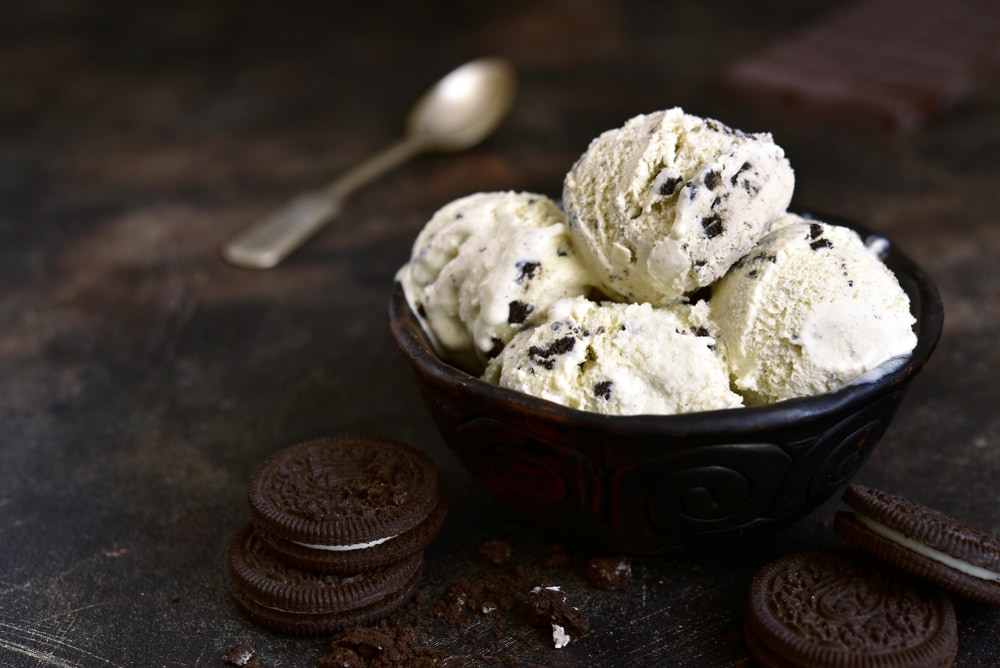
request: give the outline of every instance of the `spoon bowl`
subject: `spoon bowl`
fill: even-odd
[[[428,148],[443,151],[460,151],[475,145],[492,133],[509,111],[516,93],[516,75],[513,68],[507,61],[497,58],[482,58],[465,64],[448,74],[418,100],[408,116],[406,125],[408,135],[420,138]]]
[[[454,152],[472,147],[493,132],[509,111],[516,93],[516,76],[513,66],[500,58],[481,58],[465,64],[448,74],[419,98],[407,117],[405,136],[399,141],[361,163],[327,186],[301,195],[237,234],[222,249],[222,256],[232,264],[246,268],[262,269],[274,267],[338,214],[350,193],[418,153],[430,150]]]

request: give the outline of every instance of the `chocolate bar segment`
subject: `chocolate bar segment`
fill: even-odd
[[[729,91],[758,106],[794,111],[899,133],[910,132],[963,99],[1000,61],[1000,3],[989,0],[865,0],[831,11],[809,25],[734,62],[722,74],[722,84]]]

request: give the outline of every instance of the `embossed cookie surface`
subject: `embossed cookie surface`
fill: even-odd
[[[765,566],[754,578],[748,601],[746,636],[750,651],[762,666],[790,666],[913,667],[950,666],[957,650],[955,611],[946,596],[857,552],[812,550],[786,555]]]
[[[837,512],[833,528],[844,539],[875,557],[921,578],[935,583],[957,594],[988,604],[1000,606],[1000,540],[929,507],[880,490],[853,484],[847,487],[842,500],[855,512]]]
[[[389,439],[357,436],[346,436],[308,441],[278,452],[260,465],[251,478],[248,488],[248,499],[254,524],[279,538],[306,545],[343,547],[360,546],[394,537],[416,526],[426,518],[440,498],[436,469],[425,455],[412,447]]]

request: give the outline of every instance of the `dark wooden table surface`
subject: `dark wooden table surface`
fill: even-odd
[[[1000,81],[993,75],[946,113],[906,136],[879,135],[743,105],[718,90],[718,74],[729,62],[819,16],[836,2],[469,2],[83,2],[33,0],[0,8],[0,666],[221,666],[227,648],[248,641],[266,668],[316,665],[329,640],[273,634],[246,621],[230,601],[223,553],[229,537],[248,517],[244,486],[253,467],[277,449],[314,436],[361,432],[395,437],[425,450],[438,465],[453,507],[443,531],[430,550],[421,595],[426,609],[460,577],[490,575],[477,550],[489,539],[508,540],[514,555],[503,571],[560,585],[591,620],[591,634],[557,651],[546,634],[517,620],[470,619],[482,638],[430,623],[420,642],[470,664],[750,666],[741,635],[744,597],[751,574],[775,555],[800,547],[838,544],[828,524],[838,500],[761,543],[700,555],[636,557],[628,589],[609,593],[591,587],[583,569],[592,552],[535,530],[493,499],[464,472],[436,434],[387,329],[386,308],[392,279],[424,221],[445,202],[477,190],[518,189],[559,195],[562,176],[592,137],[636,114],[676,105],[748,130],[770,130],[785,148],[797,173],[796,205],[852,218],[890,237],[933,275],[943,295],[947,322],[938,350],[858,480],[909,496],[1000,535],[1000,269]],[[468,153],[420,157],[357,194],[339,220],[279,268],[269,271],[240,270],[220,260],[219,246],[244,225],[301,190],[324,183],[398,136],[407,107],[426,85],[461,62],[483,54],[505,54],[521,71],[520,95],[513,113],[492,138]],[[959,602],[960,666],[1000,665],[1000,611]],[[554,567],[547,557],[560,549],[566,563]]]

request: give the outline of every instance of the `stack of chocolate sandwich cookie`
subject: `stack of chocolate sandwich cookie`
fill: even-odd
[[[767,565],[754,577],[748,600],[746,630],[747,646],[760,665],[767,667],[804,666],[808,667],[847,666],[862,668],[951,667],[958,649],[956,613],[948,593],[989,605],[1000,606],[1000,540],[928,507],[888,493],[858,485],[849,485],[843,498],[851,510],[836,512],[834,531],[859,550],[814,550],[787,555]]]
[[[383,618],[404,604],[415,592],[422,570],[424,549],[438,534],[448,508],[434,465],[424,454],[407,445],[385,438],[347,436],[306,441],[276,453],[256,468],[247,487],[251,519],[231,540],[227,556],[234,600],[251,619],[274,630],[296,634],[330,633],[345,626],[368,623]]]

